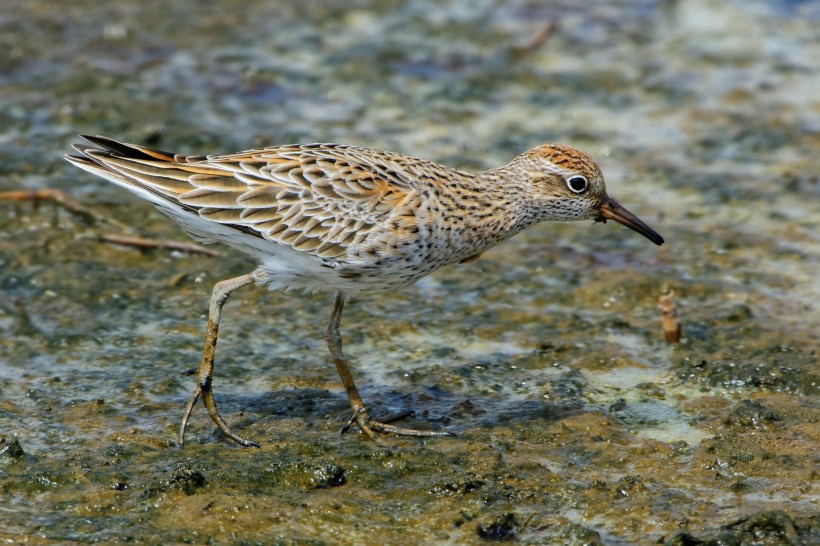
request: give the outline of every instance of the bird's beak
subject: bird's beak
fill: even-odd
[[[661,245],[664,241],[663,237],[656,232],[641,220],[623,207],[613,199],[607,196],[599,210],[599,215],[596,221],[606,222],[606,220],[613,220],[641,234],[657,245]]]

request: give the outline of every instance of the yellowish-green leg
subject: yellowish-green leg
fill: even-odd
[[[405,436],[426,437],[456,436],[452,433],[440,431],[427,431],[398,427],[374,420],[370,417],[356,387],[346,359],[343,354],[342,347],[342,340],[340,332],[340,322],[345,300],[343,292],[337,292],[334,299],[333,311],[325,333],[325,338],[331,355],[344,386],[354,413],[350,423],[355,422],[359,427],[371,440],[378,441],[374,431]]]
[[[259,273],[252,273],[218,282],[214,287],[211,299],[204,350],[197,376],[197,386],[187,405],[179,431],[178,445],[180,449],[184,446],[184,435],[193,409],[200,395],[211,418],[224,435],[245,447],[260,447],[257,443],[243,438],[233,433],[219,414],[212,390],[212,381],[214,369],[214,360],[222,308],[230,295],[234,290],[257,280]]]

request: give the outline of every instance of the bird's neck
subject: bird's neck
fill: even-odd
[[[463,248],[465,253],[478,254],[513,236],[527,227],[537,222],[537,218],[521,213],[526,211],[523,188],[516,187],[517,181],[508,177],[504,173],[494,170],[475,174],[471,179],[461,180],[448,188],[447,192],[441,196],[439,205],[442,209],[443,215],[451,219],[452,230],[448,232],[448,238]]]

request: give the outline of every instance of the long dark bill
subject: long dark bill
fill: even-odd
[[[600,212],[597,221],[613,220],[641,234],[657,245],[663,244],[664,240],[662,236],[656,232],[641,220],[618,203],[613,199],[608,196],[600,208]]]

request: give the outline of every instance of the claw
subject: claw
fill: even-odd
[[[408,410],[394,415],[387,418],[382,421],[376,421],[370,418],[367,413],[366,408],[360,407],[353,415],[342,429],[341,434],[347,433],[355,423],[371,440],[379,441],[374,431],[402,436],[423,437],[455,437],[455,434],[447,431],[430,431],[398,427],[387,424],[416,414],[413,410]]]

